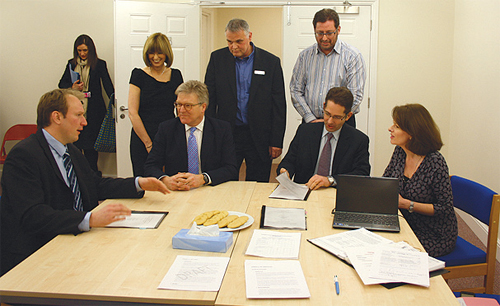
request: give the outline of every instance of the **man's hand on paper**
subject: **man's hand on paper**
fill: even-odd
[[[305,185],[310,189],[312,190],[316,190],[322,187],[329,187],[330,185],[330,183],[327,177],[316,174],[312,177],[310,179]]]
[[[285,168],[281,168],[280,170],[280,174],[285,173],[287,174],[288,178],[290,178],[290,176],[288,172]]]
[[[89,225],[92,229],[92,227],[103,227],[113,222],[125,219],[126,217],[131,215],[131,210],[122,204],[118,203],[113,203],[108,205],[107,205],[101,209],[91,213],[89,221]]]

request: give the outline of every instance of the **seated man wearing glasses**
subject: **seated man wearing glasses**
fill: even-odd
[[[312,190],[322,187],[336,186],[335,174],[370,175],[369,152],[369,138],[362,132],[344,123],[352,116],[351,108],[353,103],[353,94],[345,87],[334,87],[328,91],[323,107],[324,113],[322,122],[300,125],[285,157],[279,165],[277,169],[278,174],[286,172],[295,182],[306,185]]]
[[[178,117],[161,123],[153,142],[153,147],[149,154],[144,167],[146,175],[158,178],[171,190],[189,190],[204,185],[216,185],[231,180],[237,180],[238,174],[235,149],[230,124],[224,121],[204,116],[209,102],[208,90],[205,84],[198,81],[191,80],[180,85],[175,92],[177,99],[174,104],[176,108]]]
[[[306,123],[323,121],[323,104],[328,88],[346,86],[354,95],[352,111],[355,114],[359,112],[363,96],[366,76],[364,60],[359,50],[338,38],[341,29],[339,16],[334,9],[322,9],[316,13],[313,19],[314,33],[317,43],[303,50],[299,55],[295,64],[290,84],[290,91],[293,105]],[[356,126],[353,114],[346,122],[355,128]]]

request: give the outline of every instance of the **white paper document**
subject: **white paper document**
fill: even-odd
[[[211,257],[178,255],[176,259],[163,279],[157,289],[183,290],[192,291],[219,291],[230,257]]]
[[[310,191],[308,187],[304,185],[298,184],[294,182],[290,179],[286,173],[283,173],[276,177],[277,181],[281,184],[271,193],[270,198],[274,198],[294,200],[306,200],[307,197]]]
[[[359,228],[361,229],[352,230],[341,233],[307,240],[308,241],[346,261],[350,262],[348,257],[345,251],[347,248],[376,246],[382,244],[390,244],[394,242],[381,236],[373,233],[364,228]]]
[[[306,211],[302,208],[294,208],[272,207],[263,205],[261,213],[264,220],[260,226],[265,228],[286,229],[307,230],[306,219]]]
[[[245,255],[273,258],[290,259],[298,259],[300,246],[301,233],[285,233],[267,230],[261,230],[255,229]]]
[[[388,247],[376,249],[373,255],[373,260],[370,272],[370,278],[388,279],[391,282],[402,282],[427,287],[430,285],[429,279],[428,254],[423,252],[413,252],[413,251],[397,249]]]
[[[169,212],[132,212],[130,216],[126,216],[126,219],[113,222],[105,227],[118,227],[137,228],[146,229],[157,228],[163,219]]]
[[[370,285],[383,283],[404,282],[429,287],[429,281],[428,265],[424,263],[427,259],[427,253],[416,252],[409,250],[403,250],[398,248],[397,244],[385,245],[377,247],[370,247],[348,248],[346,252],[354,268],[365,285]]]
[[[293,260],[267,261],[269,260],[245,260],[245,267],[246,295],[248,299],[279,298],[310,298],[310,294],[301,266],[299,261]]]

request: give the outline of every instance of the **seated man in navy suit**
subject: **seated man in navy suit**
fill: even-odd
[[[364,133],[344,123],[352,116],[351,108],[353,103],[353,94],[345,87],[334,87],[329,90],[324,103],[324,122],[304,124],[300,125],[285,157],[279,165],[277,169],[278,174],[288,172],[289,177],[293,177],[295,182],[306,185],[313,190],[323,187],[336,186],[335,175],[339,174],[362,175],[370,175],[369,152],[369,139]]]
[[[178,117],[161,123],[153,142],[153,147],[148,157],[144,167],[146,175],[158,178],[171,190],[188,190],[204,185],[216,185],[231,180],[237,180],[238,174],[235,149],[230,124],[221,120],[204,116],[209,102],[207,86],[199,81],[191,80],[180,85],[176,91],[177,99],[175,105]]]
[[[157,178],[107,178],[98,176],[90,167],[82,153],[72,143],[78,140],[80,132],[87,124],[82,103],[83,93],[71,90],[57,89],[42,95],[37,110],[37,132],[19,143],[10,151],[4,165],[2,179],[2,196],[0,208],[1,224],[0,248],[1,252],[1,274],[5,273],[59,234],[78,234],[96,227],[101,227],[124,218],[131,213],[130,209],[119,203],[109,204],[90,212],[98,206],[98,201],[110,198],[139,198],[143,196],[144,190],[157,191],[168,194],[168,190]]]

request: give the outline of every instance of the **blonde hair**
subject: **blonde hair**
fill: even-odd
[[[148,37],[145,43],[143,50],[143,59],[146,66],[150,67],[151,63],[149,59],[149,55],[154,53],[163,54],[166,56],[165,62],[167,67],[171,66],[173,62],[173,53],[172,48],[168,39],[164,34],[158,32],[153,34]]]

